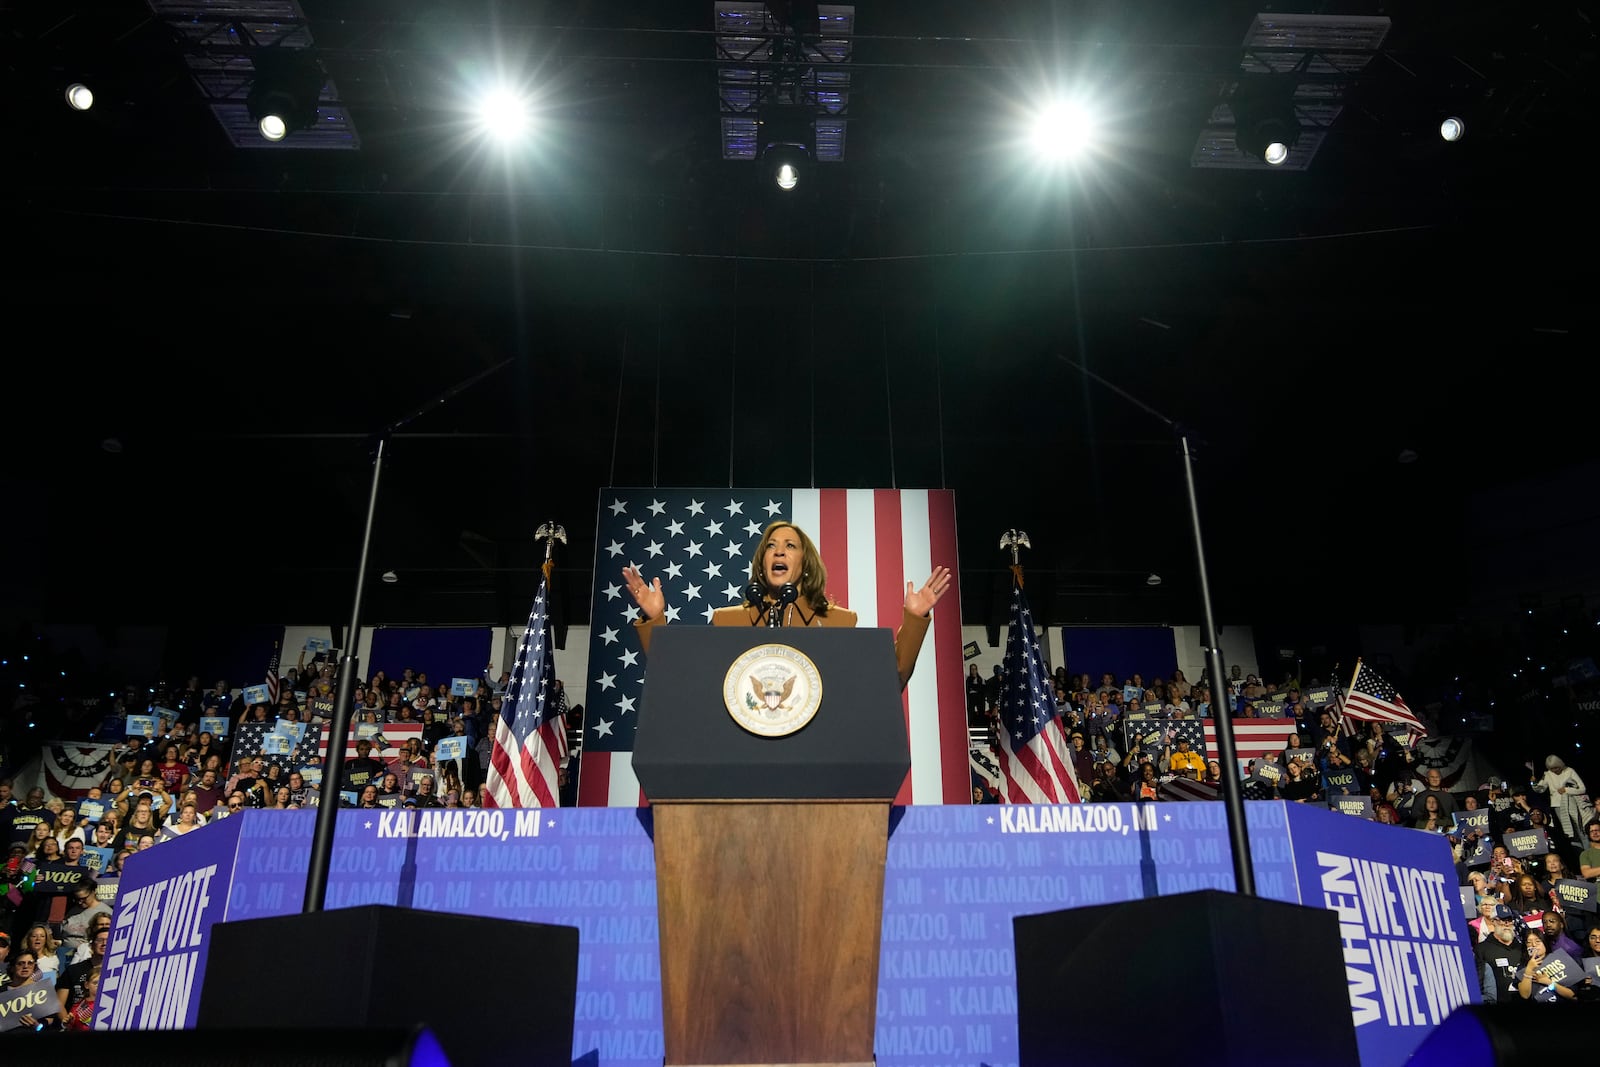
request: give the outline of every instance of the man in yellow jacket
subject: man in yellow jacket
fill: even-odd
[[[1204,778],[1206,766],[1204,756],[1190,750],[1190,745],[1188,739],[1178,739],[1177,750],[1169,756],[1169,768],[1172,773],[1183,774],[1196,779]]]

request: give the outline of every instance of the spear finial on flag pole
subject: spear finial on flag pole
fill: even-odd
[[[998,546],[1002,549],[1009,549],[1011,554],[1011,569],[1019,588],[1023,583],[1023,579],[1020,561],[1020,548],[1032,548],[1027,532],[1013,528],[1003,532]]]

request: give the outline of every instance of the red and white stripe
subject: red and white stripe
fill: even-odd
[[[423,723],[391,723],[382,725],[381,732],[388,746],[380,751],[374,748],[373,757],[387,760],[403,758],[407,741],[414,737],[420,740],[423,736]],[[328,758],[330,727],[325,722],[320,728],[318,751],[325,765]],[[344,759],[357,757],[355,727],[353,723],[345,751]]]
[[[491,760],[493,771],[487,776],[484,807],[500,808],[559,807],[559,788],[555,736],[565,736],[559,715],[552,721],[548,720],[529,736],[527,746],[522,745],[515,730],[502,719],[498,719]]]
[[[645,807],[648,803],[632,767],[632,752],[592,750],[586,749],[580,754],[580,772],[578,792],[578,805],[582,807]]]
[[[1242,766],[1246,761],[1260,758],[1269,753],[1279,753],[1284,749],[1291,734],[1297,733],[1297,723],[1291,719],[1232,719],[1237,759]],[[1206,747],[1208,759],[1220,759],[1216,744],[1214,724],[1208,720],[1205,726]]]
[[[1006,800],[1011,803],[1056,804],[1081,802],[1081,795],[1071,761],[1063,755],[1069,746],[1059,718],[1053,717],[1023,748],[1012,751],[1009,734],[1002,729],[997,754],[1002,774]]]
[[[828,591],[837,604],[858,614],[860,626],[900,628],[907,581],[920,585],[938,564],[957,572],[954,495],[948,490],[882,490],[798,489],[793,492],[793,521],[813,538],[828,570]],[[954,583],[934,614],[918,665],[902,698],[911,756],[911,773],[895,798],[895,804],[970,804],[964,684],[962,672],[959,589]]]

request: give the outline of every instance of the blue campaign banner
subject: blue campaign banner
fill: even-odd
[[[881,948],[876,1059],[884,1067],[936,1067],[956,1062],[1016,1067],[1018,1059],[1011,918],[1024,914],[1234,885],[1225,816],[1220,803],[1062,806],[924,806],[896,809],[891,816]],[[403,809],[340,812],[328,891],[329,908],[375,903],[577,926],[581,934],[573,1058],[595,1055],[601,1067],[658,1067],[663,1057],[654,865],[648,809]],[[1247,807],[1257,889],[1264,898],[1351,909],[1342,879],[1353,882],[1361,938],[1383,938],[1387,948],[1350,963],[1352,1011],[1417,1004],[1419,1018],[1466,986],[1461,958],[1452,984],[1438,965],[1424,973],[1419,960],[1439,962],[1440,942],[1409,925],[1430,900],[1422,890],[1449,891],[1452,926],[1433,916],[1433,931],[1453,940],[1464,928],[1445,842],[1436,837],[1341,817],[1303,805],[1264,801]],[[131,859],[124,894],[197,868],[177,850],[207,846],[232,866],[224,917],[230,921],[299,911],[315,812],[269,809],[225,819]],[[1430,1027],[1413,1019],[1397,1044],[1383,1019],[1361,1025],[1363,1067],[1398,1065]],[[1406,930],[1369,935],[1370,907]],[[1392,941],[1416,942],[1406,956]],[[1401,970],[1421,980],[1408,988]]]
[[[247,706],[253,706],[259,704],[270,705],[271,701],[269,687],[264,684],[245,687],[242,691],[243,701]]]
[[[479,681],[475,678],[452,677],[450,692],[451,696],[469,697],[476,695]]]
[[[243,819],[230,817],[131,856],[124,865],[95,1008],[94,1029],[178,1029],[195,1027],[207,956],[205,946],[211,925],[224,919]]]
[[[153,738],[157,732],[156,716],[140,714],[131,714],[126,717],[125,724],[125,732],[127,737],[134,737]]]
[[[464,759],[467,751],[467,737],[459,735],[453,735],[441,738],[436,744],[434,752],[436,759],[441,762]]]
[[[220,716],[205,716],[200,719],[199,727],[202,732],[211,734],[215,738],[225,738],[230,734],[231,721],[228,717]]]
[[[1455,1007],[1481,1000],[1449,844],[1442,837],[1355,819],[1293,803],[1286,805],[1289,836],[1303,903],[1327,907],[1339,914],[1350,1000],[1362,1067],[1398,1067]]]

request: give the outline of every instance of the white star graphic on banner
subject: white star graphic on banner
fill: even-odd
[[[669,622],[678,620],[679,614],[679,608],[675,606],[667,606],[664,612],[664,616]]]
[[[669,522],[666,528],[670,536],[677,536],[682,534],[684,527],[683,522],[676,520]]]
[[[653,500],[648,507],[650,512],[654,515],[661,515],[665,509],[665,504],[658,500]]]
[[[781,509],[781,505],[777,502],[769,499],[764,508],[769,517],[776,516]]]
[[[709,605],[703,610],[702,614],[707,623],[712,622],[715,609]]]
[[[371,829],[373,825],[372,821],[367,821],[363,824],[365,829]]]
[[[708,579],[721,576],[721,563],[709,562],[703,570]]]
[[[742,551],[742,547],[731,541],[725,546],[724,550],[730,558],[734,556],[739,555]]]
[[[609,508],[614,516],[626,512],[626,503],[620,499],[614,499]]]
[[[684,594],[686,600],[692,600],[700,597],[700,586],[691,584],[685,588]]]
[[[742,514],[742,502],[731,499],[724,509],[730,516],[736,514]]]
[[[595,725],[594,730],[596,737],[611,736],[613,723],[603,719],[599,719]]]
[[[615,684],[615,676],[609,673],[604,672],[596,680],[602,691],[612,689]]]
[[[761,525],[752,519],[744,527],[746,534],[753,537],[761,533],[762,529]]]
[[[617,707],[624,713],[634,710],[635,698],[630,696],[622,696],[617,703]]]
[[[603,588],[603,590],[608,600],[619,598],[621,588],[618,584],[613,583]]]
[[[632,535],[637,536],[644,533],[644,523],[640,520],[636,519],[628,525],[628,529]]]
[[[602,637],[603,643],[607,644],[616,643],[618,640],[618,631],[614,628],[607,627],[602,632]]]
[[[723,527],[722,523],[715,521],[711,521],[705,528],[709,538],[721,535]]]
[[[652,541],[646,546],[646,550],[652,557],[656,557],[660,556],[663,550],[663,545],[659,542]]]
[[[680,578],[682,571],[682,565],[675,561],[666,566],[666,574],[673,579]]]
[[[636,606],[630,606],[623,613],[626,618],[631,622],[637,621],[640,616],[640,609]]]
[[[623,551],[623,546],[618,542],[614,540],[605,548],[612,557],[620,556]]]
[[[633,666],[637,665],[638,653],[631,649],[623,651],[622,658],[622,662],[624,666]]]
[[[703,504],[696,500],[692,500],[688,506],[688,514],[693,515],[699,515],[703,514]]]
[[[742,591],[738,585],[731,583],[725,588],[725,596],[730,601],[734,601],[741,598]]]
[[[700,542],[690,541],[686,547],[687,556],[691,558],[698,557],[702,550],[702,546]]]

